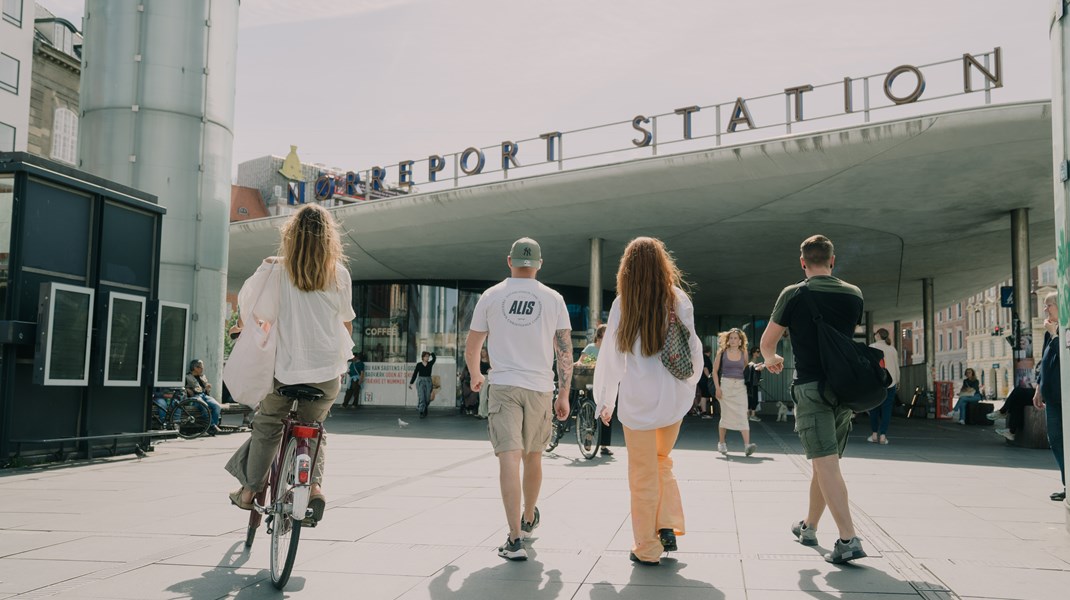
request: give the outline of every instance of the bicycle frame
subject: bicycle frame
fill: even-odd
[[[291,509],[294,516],[304,520],[308,504],[312,479],[321,444],[325,435],[325,429],[318,423],[305,423],[297,420],[298,399],[294,401],[290,411],[282,420],[283,432],[278,452],[270,470],[268,483],[272,494],[270,504],[263,506],[265,491],[260,492],[254,505],[257,511],[261,513],[281,514],[286,510],[280,499],[285,495],[283,488],[289,484],[286,478],[289,474],[282,473],[282,466],[285,460],[285,453],[291,439],[297,438],[297,455],[308,455],[310,440],[314,437],[317,442],[307,469],[307,480],[301,483],[299,473],[294,473],[294,501]],[[315,429],[315,436],[295,436],[295,428]],[[303,469],[301,465],[294,465],[299,470]]]

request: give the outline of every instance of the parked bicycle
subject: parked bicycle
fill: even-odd
[[[250,513],[245,545],[250,548],[263,517],[266,517],[267,531],[271,535],[270,572],[273,585],[280,590],[287,584],[294,564],[302,527],[315,527],[317,523],[309,506],[312,476],[325,431],[320,423],[306,423],[298,420],[299,402],[320,400],[324,394],[320,389],[306,385],[288,385],[278,388],[277,393],[293,400],[289,414],[282,419],[283,431],[279,452],[272,465],[266,488],[255,495],[254,508]],[[315,449],[310,453],[310,442],[316,440]]]
[[[186,398],[184,388],[160,389],[154,392],[150,409],[150,429],[157,430],[175,430],[182,439],[191,439],[199,437],[207,433],[211,424],[211,414],[209,406],[202,400],[198,398]]]
[[[554,417],[552,434],[546,452],[552,452],[559,444],[561,440],[571,429],[571,421],[575,419],[576,427],[576,440],[582,456],[589,460],[595,456],[599,447],[599,440],[603,424],[597,415],[596,404],[588,384],[585,389],[573,390],[570,396],[570,415],[563,422]]]

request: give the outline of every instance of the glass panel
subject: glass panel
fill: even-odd
[[[136,382],[139,378],[144,316],[143,311],[144,304],[137,301],[113,297],[112,302],[108,354],[108,380],[113,381]]]
[[[15,139],[15,128],[0,121],[0,152],[9,152],[14,151]]]
[[[50,316],[52,324],[50,343],[50,363],[48,367],[48,378],[54,380],[83,380],[87,375],[87,363],[86,340],[89,334],[90,294],[69,290],[55,289],[54,314]]]
[[[0,53],[0,89],[8,91],[17,94],[19,85],[19,76],[20,62],[16,59],[6,54]]]
[[[408,301],[408,284],[383,284],[379,285],[358,286],[358,290],[354,294],[355,310],[358,315],[363,317],[362,327],[354,330],[354,345],[364,353],[366,362],[408,362],[407,355],[408,321],[407,317]]]
[[[412,334],[408,339],[410,346],[407,353],[409,362],[417,360],[423,351],[435,352],[438,357],[454,357],[458,356],[457,345],[457,326],[456,319],[458,300],[458,291],[454,288],[420,285],[412,285],[410,291],[410,305],[408,313],[409,330]]]
[[[188,309],[178,306],[160,305],[160,317],[158,349],[158,366],[156,377],[158,381],[176,382],[184,380],[186,366],[185,362],[187,313]]]
[[[104,207],[104,218],[101,242],[100,267],[101,279],[107,282],[136,286],[147,289],[151,288],[154,274],[155,230],[155,220],[152,215],[122,207],[108,202]]]
[[[14,24],[21,27],[22,23],[23,9],[23,0],[3,0],[3,15],[4,19],[9,21]]]
[[[25,266],[81,277],[86,277],[90,238],[89,233],[91,218],[91,197],[56,187],[32,179],[27,182],[27,197],[24,206],[23,240],[21,249]]]
[[[0,174],[0,318],[5,318],[7,301],[10,243],[12,219],[14,175],[10,174]]]

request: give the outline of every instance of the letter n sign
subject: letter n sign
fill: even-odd
[[[305,182],[294,182],[292,181],[288,183],[287,203],[290,205],[299,204],[305,204]]]

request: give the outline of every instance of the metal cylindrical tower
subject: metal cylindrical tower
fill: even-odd
[[[168,211],[163,226],[160,277],[160,299],[191,304],[190,358],[204,359],[209,375],[218,381],[222,365],[235,89],[235,74],[239,0],[86,0],[81,95],[80,154],[85,171],[155,194]]]

